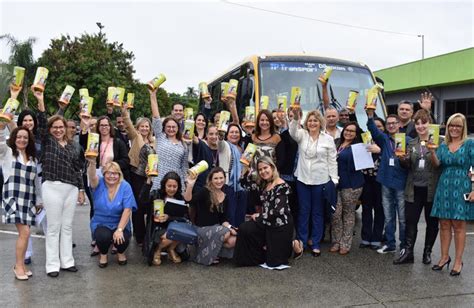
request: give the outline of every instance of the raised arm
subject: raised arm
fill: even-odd
[[[228,108],[230,112],[232,117],[232,122],[230,122],[238,125],[240,122],[236,106],[236,102],[235,98],[229,97],[228,98],[226,101],[227,108]]]
[[[5,129],[6,125],[4,122],[0,122],[0,157],[2,160],[3,162],[5,155],[6,155],[8,146],[7,147],[6,140],[6,133]],[[0,183],[2,186],[3,184],[4,183]]]
[[[183,197],[186,202],[190,202],[193,198],[192,194],[195,183],[197,178],[193,177],[188,175],[186,178],[186,187]]]
[[[121,114],[125,124],[125,128],[129,139],[131,140],[135,139],[138,135],[138,134],[131,120],[130,115],[130,114],[127,109],[126,104],[124,104],[124,106],[121,111]]]
[[[289,126],[289,133],[292,138],[298,143],[300,143],[302,140],[304,135],[304,131],[303,129],[299,127],[298,120],[296,119],[294,119],[290,121]]]
[[[150,95],[150,99],[152,115],[153,118],[160,118],[159,107],[158,108],[157,95],[157,89],[156,89],[152,91],[150,90],[148,90]]]
[[[96,159],[94,158],[87,158],[88,163],[87,172],[88,177],[90,185],[91,188],[94,189],[98,186],[99,180],[99,179],[96,173]]]

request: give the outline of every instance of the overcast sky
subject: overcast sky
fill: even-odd
[[[373,70],[384,68],[421,59],[421,40],[416,34],[425,34],[425,58],[473,46],[473,1],[343,1],[302,1],[231,1],[241,4],[303,17],[403,33],[403,35],[365,30],[281,15],[219,1],[157,2],[113,1],[75,2],[71,1],[51,2],[36,1],[30,2],[0,0],[0,34],[10,33],[21,40],[31,37],[38,38],[34,48],[34,55],[37,59],[48,46],[52,38],[57,38],[62,34],[76,35],[98,32],[97,21],[101,22],[109,40],[123,42],[124,48],[134,53],[136,59],[133,64],[136,71],[135,77],[145,82],[162,72],[169,78],[163,86],[166,90],[180,93],[185,91],[187,86],[197,87],[198,82],[209,80],[248,55],[270,53],[297,53],[301,52],[364,62]],[[6,61],[9,51],[3,43],[0,58]]]

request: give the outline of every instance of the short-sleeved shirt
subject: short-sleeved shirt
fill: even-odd
[[[217,224],[221,224],[227,220],[225,214],[227,211],[227,205],[228,201],[226,196],[224,200],[217,208],[212,211],[210,210],[211,204],[210,191],[204,187],[197,192],[193,194],[193,198],[190,205],[196,209],[196,219],[195,224],[200,227],[216,225]]]
[[[99,177],[99,184],[93,191],[94,215],[91,221],[90,226],[93,234],[98,226],[103,226],[113,230],[117,228],[123,213],[124,209],[129,208],[135,211],[137,207],[130,184],[123,179],[114,198],[111,202],[108,196],[108,190],[103,177]],[[131,231],[131,224],[130,220],[126,227],[126,230]]]

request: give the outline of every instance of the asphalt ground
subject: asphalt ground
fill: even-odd
[[[396,266],[392,264],[394,254],[381,255],[369,249],[358,249],[360,238],[360,209],[352,251],[346,256],[329,253],[329,243],[322,244],[322,257],[315,258],[307,251],[301,259],[291,263],[291,268],[283,271],[273,271],[260,268],[236,268],[230,261],[224,260],[218,265],[208,267],[189,262],[174,265],[166,259],[160,267],[146,265],[138,247],[133,241],[127,252],[129,265],[119,267],[114,256],[109,256],[109,266],[104,269],[98,268],[98,257],[90,257],[89,207],[85,206],[76,209],[73,238],[77,246],[74,250],[76,265],[79,269],[78,273],[61,272],[57,279],[47,277],[45,270],[45,239],[40,237],[33,238],[34,252],[33,261],[30,267],[34,276],[25,282],[15,280],[12,269],[14,264],[14,250],[16,235],[7,232],[16,230],[13,225],[0,225],[0,307],[130,307],[153,306],[157,307],[180,306],[279,307],[335,307],[340,306],[395,307],[474,307],[474,225],[469,224],[462,274],[457,277],[451,277],[446,269],[441,272],[433,272],[430,266],[421,263],[425,224],[421,217],[414,264]],[[439,257],[439,237],[432,254],[435,263]],[[454,246],[450,255],[454,258]],[[33,227],[32,234],[37,232]]]

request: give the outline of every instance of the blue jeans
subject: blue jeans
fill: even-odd
[[[385,235],[387,239],[387,243],[386,244],[389,248],[394,249],[396,248],[396,240],[395,236],[396,228],[397,213],[398,213],[399,229],[399,234],[400,248],[404,248],[406,246],[405,239],[405,228],[406,224],[405,217],[405,211],[404,190],[398,190],[391,188],[382,185],[382,203],[384,212],[385,220]]]
[[[296,186],[298,195],[299,205],[297,236],[303,243],[306,248],[309,235],[309,220],[311,216],[312,226],[311,239],[313,244],[312,249],[320,249],[320,243],[324,228],[324,202],[323,189],[324,185],[307,185],[299,181],[298,180]]]

